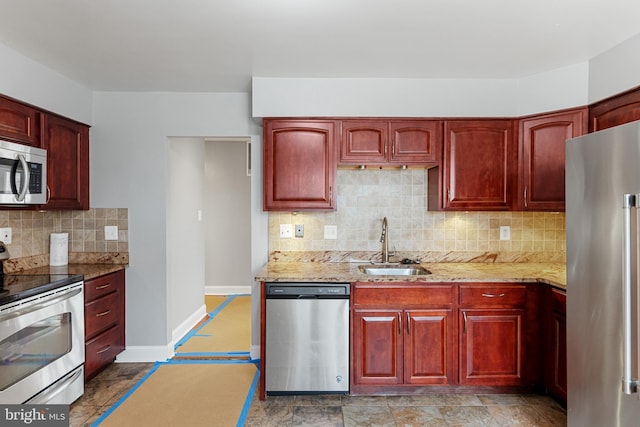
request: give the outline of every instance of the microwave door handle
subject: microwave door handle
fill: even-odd
[[[30,173],[29,175],[28,165],[24,155],[18,153],[18,159],[23,170],[23,175],[24,177],[23,182],[23,186],[20,190],[17,196],[17,201],[24,201],[27,192],[29,187]],[[15,176],[17,177],[17,173]],[[17,187],[17,181],[16,184]]]

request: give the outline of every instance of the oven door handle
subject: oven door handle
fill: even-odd
[[[43,301],[37,302],[32,305],[28,305],[22,309],[17,310],[6,314],[0,315],[0,321],[4,321],[8,320],[24,315],[28,314],[49,306],[59,303],[63,301],[71,298],[81,293],[82,291],[82,285],[81,287],[67,291],[66,293],[50,298],[48,298]]]

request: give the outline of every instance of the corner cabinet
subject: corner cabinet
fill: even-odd
[[[85,281],[85,379],[92,378],[114,361],[116,356],[124,350],[125,346],[125,270],[120,270],[115,272]]]
[[[264,127],[264,179],[263,210],[268,211],[329,210],[335,210],[335,180],[337,168],[337,160],[336,145],[338,129],[338,122],[331,120],[301,120],[293,119],[287,120],[265,119],[263,123]]]
[[[514,204],[515,180],[517,172],[517,155],[514,120],[505,119],[476,119],[472,120],[456,120],[444,122],[444,136],[441,162],[440,167],[429,169],[429,210],[511,210]]]
[[[588,110],[584,108],[542,115],[525,118],[519,121],[519,155],[518,205],[521,210],[536,211],[565,211],[565,140],[583,135],[587,130]]]
[[[43,129],[42,148],[47,149],[47,183],[49,190],[48,203],[42,207],[48,209],[89,210],[89,126],[51,114],[45,114],[43,118]]]
[[[457,290],[455,285],[444,284],[400,283],[352,283],[352,357],[351,392],[356,394],[370,392],[381,386],[400,387],[422,385],[444,385],[457,383],[456,348],[457,328],[452,306]]]
[[[589,107],[589,131],[593,132],[609,128],[634,121],[640,120],[640,88],[637,88],[603,100],[593,104]]]
[[[442,130],[442,122],[435,120],[394,120],[372,119],[341,120],[340,165],[351,165],[349,164],[380,166],[407,165],[432,166],[436,164],[437,158],[437,147],[441,140]]]

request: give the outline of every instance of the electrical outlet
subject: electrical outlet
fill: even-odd
[[[300,224],[296,224],[295,227],[295,237],[298,238],[303,238],[304,236],[304,225]]]
[[[324,239],[337,239],[337,225],[325,225],[324,228]]]
[[[500,240],[510,240],[510,226],[500,226]]]
[[[104,229],[105,240],[118,240],[118,227],[116,226],[105,226]]]
[[[293,236],[293,225],[291,224],[280,224],[280,238],[292,238]]]
[[[6,244],[10,244],[12,241],[12,229],[10,228],[0,228],[0,241],[4,242]]]

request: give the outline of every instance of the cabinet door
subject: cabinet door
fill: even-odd
[[[337,167],[335,147],[337,125],[335,121],[264,120],[264,210],[335,210],[334,193],[334,184]]]
[[[28,106],[0,96],[0,137],[10,140],[28,145],[40,147],[40,113],[35,109]]]
[[[548,332],[547,363],[545,369],[545,384],[550,393],[566,403],[567,399],[567,380],[566,315],[566,294],[554,289],[550,289],[549,294],[550,298],[549,305],[551,308],[548,321]]]
[[[66,209],[89,210],[89,128],[85,125],[53,115],[46,115],[44,119],[44,129],[43,146],[47,151],[47,183],[49,191],[49,200],[45,207],[47,209]]]
[[[442,121],[414,120],[396,120],[390,122],[391,152],[389,158],[390,162],[394,163],[411,165],[412,164],[435,164],[437,161],[437,144],[441,142],[442,138]]]
[[[342,120],[341,125],[340,164],[384,164],[387,160],[388,140],[389,130],[387,121],[375,120]]]
[[[593,132],[609,128],[634,121],[640,120],[640,89],[637,89],[606,99],[591,105],[589,109],[589,131]]]
[[[523,383],[522,371],[524,362],[524,344],[523,329],[524,309],[499,309],[495,310],[461,309],[459,319],[462,330],[460,338],[460,385],[477,385],[496,386],[519,385]]]
[[[405,323],[404,354],[404,377],[405,383],[418,384],[456,384],[457,360],[455,353],[456,331],[450,310],[438,309],[421,309],[404,311]]]
[[[565,207],[565,140],[585,134],[587,124],[587,109],[578,110],[540,116],[520,120],[520,155],[521,153],[519,180],[519,189],[520,207],[525,210],[543,210],[564,211]]]
[[[514,137],[513,120],[463,120],[445,122],[442,174],[442,199],[441,207],[446,210],[509,210],[512,206],[513,192],[515,188],[516,156]]]
[[[394,310],[354,309],[353,314],[352,352],[353,362],[353,383],[363,385],[390,385],[403,383],[403,355],[402,310]]]

